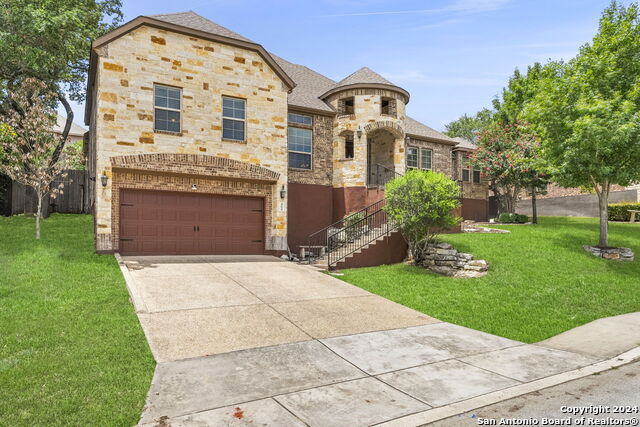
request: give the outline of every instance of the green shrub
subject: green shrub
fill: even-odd
[[[624,202],[622,203],[613,203],[608,205],[608,217],[609,221],[630,221],[630,214],[629,209],[634,210],[640,210],[640,202]],[[636,217],[640,219],[638,214]]]
[[[522,224],[527,223],[529,219],[527,215],[511,213],[501,213],[498,218],[498,222],[505,223],[518,223]]]
[[[435,237],[445,229],[459,224],[460,220],[453,212],[460,204],[460,188],[457,183],[443,174],[439,173],[416,170],[409,170],[405,175],[394,179],[385,185],[385,212],[389,215],[390,219],[399,225],[403,235],[408,244],[416,264],[420,264],[424,260],[428,243],[435,241]]]

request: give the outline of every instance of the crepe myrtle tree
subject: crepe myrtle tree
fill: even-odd
[[[0,115],[0,171],[13,180],[26,186],[32,187],[36,194],[37,200],[36,227],[36,239],[40,239],[40,220],[42,216],[42,202],[47,195],[55,196],[62,191],[61,187],[53,187],[53,180],[61,175],[66,166],[66,156],[55,157],[56,148],[59,146],[61,137],[52,132],[56,121],[56,115],[53,107],[57,94],[47,90],[47,84],[32,78],[27,78],[16,88],[7,92],[6,103],[10,104],[12,108],[5,108]]]
[[[462,220],[454,214],[454,210],[460,206],[460,187],[455,181],[440,173],[418,170],[410,170],[403,176],[397,177],[385,185],[385,211],[392,221],[398,224],[403,235],[408,244],[415,263],[419,264],[424,260],[428,243],[434,242],[436,237],[445,229],[456,225]]]
[[[526,110],[527,117],[535,126],[541,137],[544,155],[553,169],[554,180],[566,187],[589,187],[598,195],[600,224],[598,246],[608,247],[608,203],[610,188],[615,184],[624,186],[640,181],[640,27],[638,3],[632,3],[626,7],[613,1],[603,12],[598,31],[592,42],[582,46],[578,55],[567,63],[555,62],[546,65],[552,70],[542,81],[537,95]]]

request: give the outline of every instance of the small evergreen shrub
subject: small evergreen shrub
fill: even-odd
[[[527,223],[529,219],[527,215],[511,213],[501,213],[498,218],[498,222],[505,223],[518,223],[522,224]]]
[[[634,210],[640,210],[640,202],[625,202],[621,203],[613,203],[608,205],[608,221],[630,221],[630,215],[629,209]],[[640,215],[636,214],[637,220],[640,219]]]

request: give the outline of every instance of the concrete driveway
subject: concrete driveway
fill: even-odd
[[[281,261],[272,257],[169,257],[137,258],[127,257],[121,265],[136,309],[158,364],[140,423],[147,426],[363,426],[391,422],[400,425],[415,425],[405,419],[467,400],[513,388],[570,370],[596,363],[601,357],[522,343],[440,321],[357,288],[309,267]]]
[[[313,267],[294,264],[269,256],[172,256],[168,257],[123,257],[129,276],[127,282],[132,293],[138,314],[156,360],[162,362],[205,356],[252,348],[373,331],[402,328],[433,323],[437,320],[336,279],[319,271]]]

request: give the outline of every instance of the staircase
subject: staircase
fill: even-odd
[[[384,210],[386,200],[382,199],[310,235],[308,245],[301,247],[301,259],[320,266],[325,266],[329,271],[339,267],[358,267],[372,265],[377,265],[397,259],[401,261],[406,253],[406,244],[400,235],[397,224],[390,220]],[[382,188],[390,179],[401,175],[381,165],[376,165],[377,170],[382,171],[375,174],[381,179],[375,184]]]

